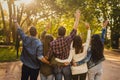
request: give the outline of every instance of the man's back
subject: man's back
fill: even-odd
[[[51,55],[55,55],[54,56],[63,60],[67,58],[68,58],[69,53],[70,49],[70,46],[72,41],[76,34],[78,26],[80,15],[80,13],[78,9],[75,14],[75,18],[76,16],[74,24],[73,29],[68,37],[64,37],[66,32],[66,29],[63,27],[62,26],[58,28],[58,36],[61,36],[59,38],[54,41],[50,43],[50,48],[47,54],[47,56],[49,59]],[[72,76],[71,78],[72,75],[70,65],[65,65],[67,66],[58,66],[54,67],[53,72],[54,70],[55,75],[54,73],[55,77],[55,80],[62,80],[62,75],[64,75],[64,80],[72,80]]]
[[[65,59],[68,58],[70,47],[70,42],[67,42],[66,38],[68,37],[61,37],[56,40],[52,42],[51,43],[53,49],[53,53],[56,53],[54,54],[56,58],[57,57],[61,59]]]
[[[21,60],[23,64],[22,67],[21,76],[21,80],[28,80],[30,76],[30,80],[37,80],[37,79],[39,72],[39,67],[40,69],[39,65],[39,61],[41,61],[45,63],[49,64],[49,61],[46,60],[43,55],[43,46],[41,42],[37,39],[36,40],[37,31],[35,27],[31,27],[29,30],[30,34],[31,37],[26,36],[25,34],[20,27],[20,25],[18,23],[16,18],[14,17],[13,16],[15,25],[17,27],[17,31],[21,38],[23,43],[23,49],[21,55]]]
[[[41,58],[43,51],[43,49],[41,41],[40,41],[34,37],[31,36],[31,37],[25,35],[23,31],[20,29],[18,29],[18,33],[19,33],[23,42],[23,49],[21,55],[21,57],[20,58],[23,63],[24,64],[29,67],[34,69],[38,69],[39,67],[39,63],[37,62],[39,62],[37,58],[38,57],[40,56]]]
[[[64,59],[68,58],[69,54],[70,48],[71,43],[76,33],[76,30],[72,29],[74,30],[72,30],[70,35],[66,37],[60,37],[50,43],[51,47],[55,57],[62,59]]]

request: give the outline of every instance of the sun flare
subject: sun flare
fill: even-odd
[[[20,0],[16,1],[17,6],[18,5],[22,4],[22,3],[27,5],[28,4],[32,3],[34,1],[32,0]]]
[[[33,2],[33,0],[19,0],[20,3],[29,4]]]

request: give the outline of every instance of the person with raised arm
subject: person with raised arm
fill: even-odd
[[[74,24],[73,29],[70,34],[70,35],[65,37],[66,29],[62,26],[63,27],[59,27],[58,31],[58,35],[59,37],[55,40],[53,40],[50,44],[50,48],[47,54],[48,59],[50,55],[54,55],[56,57],[54,58],[59,58],[63,60],[68,58],[69,55],[71,42],[72,42],[77,32],[78,25],[80,16],[80,12],[78,9],[75,14],[75,20]],[[53,70],[54,70],[55,78],[55,80],[62,80],[62,75],[64,78],[64,80],[72,80],[72,76],[71,69],[70,65],[66,65],[62,66],[55,66]]]
[[[88,74],[88,80],[101,80],[102,70],[102,63],[105,59],[103,52],[104,52],[104,43],[105,39],[106,27],[108,23],[107,19],[103,24],[101,36],[101,37],[100,39],[100,35],[96,34],[93,34],[91,38],[91,51],[90,49],[91,53],[91,56],[89,61],[88,62],[88,69],[89,67]]]
[[[72,79],[75,80],[86,80],[86,75],[88,70],[87,66],[87,62],[80,65],[77,65],[76,62],[80,61],[86,57],[88,48],[90,43],[91,32],[90,27],[88,23],[85,23],[87,30],[88,28],[87,34],[87,38],[85,43],[83,44],[82,45],[82,40],[80,36],[78,35],[77,34],[73,40],[73,42],[69,57],[67,58],[69,59],[61,60],[57,58],[56,60],[60,62],[64,62],[68,61],[69,62],[73,62],[73,65],[71,66],[72,72],[72,76],[73,74]]]
[[[18,35],[19,33],[21,40],[22,38],[23,45],[21,46],[23,46],[21,54],[20,59],[22,62],[23,63],[22,66],[21,80],[28,80],[29,76],[30,78],[30,80],[37,80],[37,79],[39,72],[40,67],[40,63],[43,62],[47,64],[49,64],[49,61],[46,60],[43,55],[43,46],[42,42],[38,39],[36,38],[37,32],[36,28],[32,26],[29,30],[30,34],[30,36],[27,36],[23,31],[18,23],[16,18],[14,16],[13,19],[15,25],[17,29]]]
[[[83,59],[80,61],[76,62],[76,65],[80,65],[84,63],[88,62],[88,69],[92,67],[94,64],[92,65],[90,65],[88,61],[90,61],[91,55],[92,55],[91,52],[91,47],[89,47],[87,54],[87,56]],[[102,27],[101,36],[101,40],[104,45],[106,31],[106,27],[108,24],[108,20],[107,20],[105,21],[104,22]]]
[[[47,53],[50,46],[50,42],[54,40],[52,35],[48,34],[46,34],[48,30],[51,26],[51,23],[48,23],[44,31],[42,32],[41,37],[42,38],[40,38],[43,44],[43,55],[46,56],[46,52]],[[43,62],[40,68],[40,76],[41,80],[53,80],[54,78],[53,70],[52,66],[44,63]],[[49,61],[51,61],[52,56],[50,56],[48,60]]]

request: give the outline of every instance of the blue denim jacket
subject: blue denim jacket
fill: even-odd
[[[92,54],[91,53],[91,49],[89,47],[88,51],[87,56],[83,59],[80,61],[76,62],[77,64],[78,65],[82,65],[80,64],[87,63],[90,59]],[[106,28],[102,28],[101,39],[102,42],[104,43],[105,40]],[[105,58],[101,59],[103,62],[104,59]],[[92,65],[90,66],[92,66],[96,65],[94,64]],[[97,63],[96,62],[96,64],[97,64]]]
[[[40,40],[36,39],[36,38],[31,36],[31,37],[25,35],[25,33],[21,30],[23,29],[18,28],[17,31],[21,38],[23,43],[23,47],[22,51],[21,56],[20,58],[23,64],[33,69],[37,69],[41,66],[40,65],[39,63],[41,62],[37,59],[39,58],[40,60],[43,56],[43,46]]]

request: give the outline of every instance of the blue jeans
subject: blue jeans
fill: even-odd
[[[100,63],[90,69],[88,71],[88,80],[101,80],[102,72],[102,63]]]
[[[62,75],[64,78],[64,80],[72,80],[72,75],[70,65],[69,66],[61,67],[55,67],[54,70],[55,80],[62,80]]]
[[[54,75],[52,74],[48,76],[44,76],[41,72],[40,74],[41,80],[53,80],[54,79]]]

